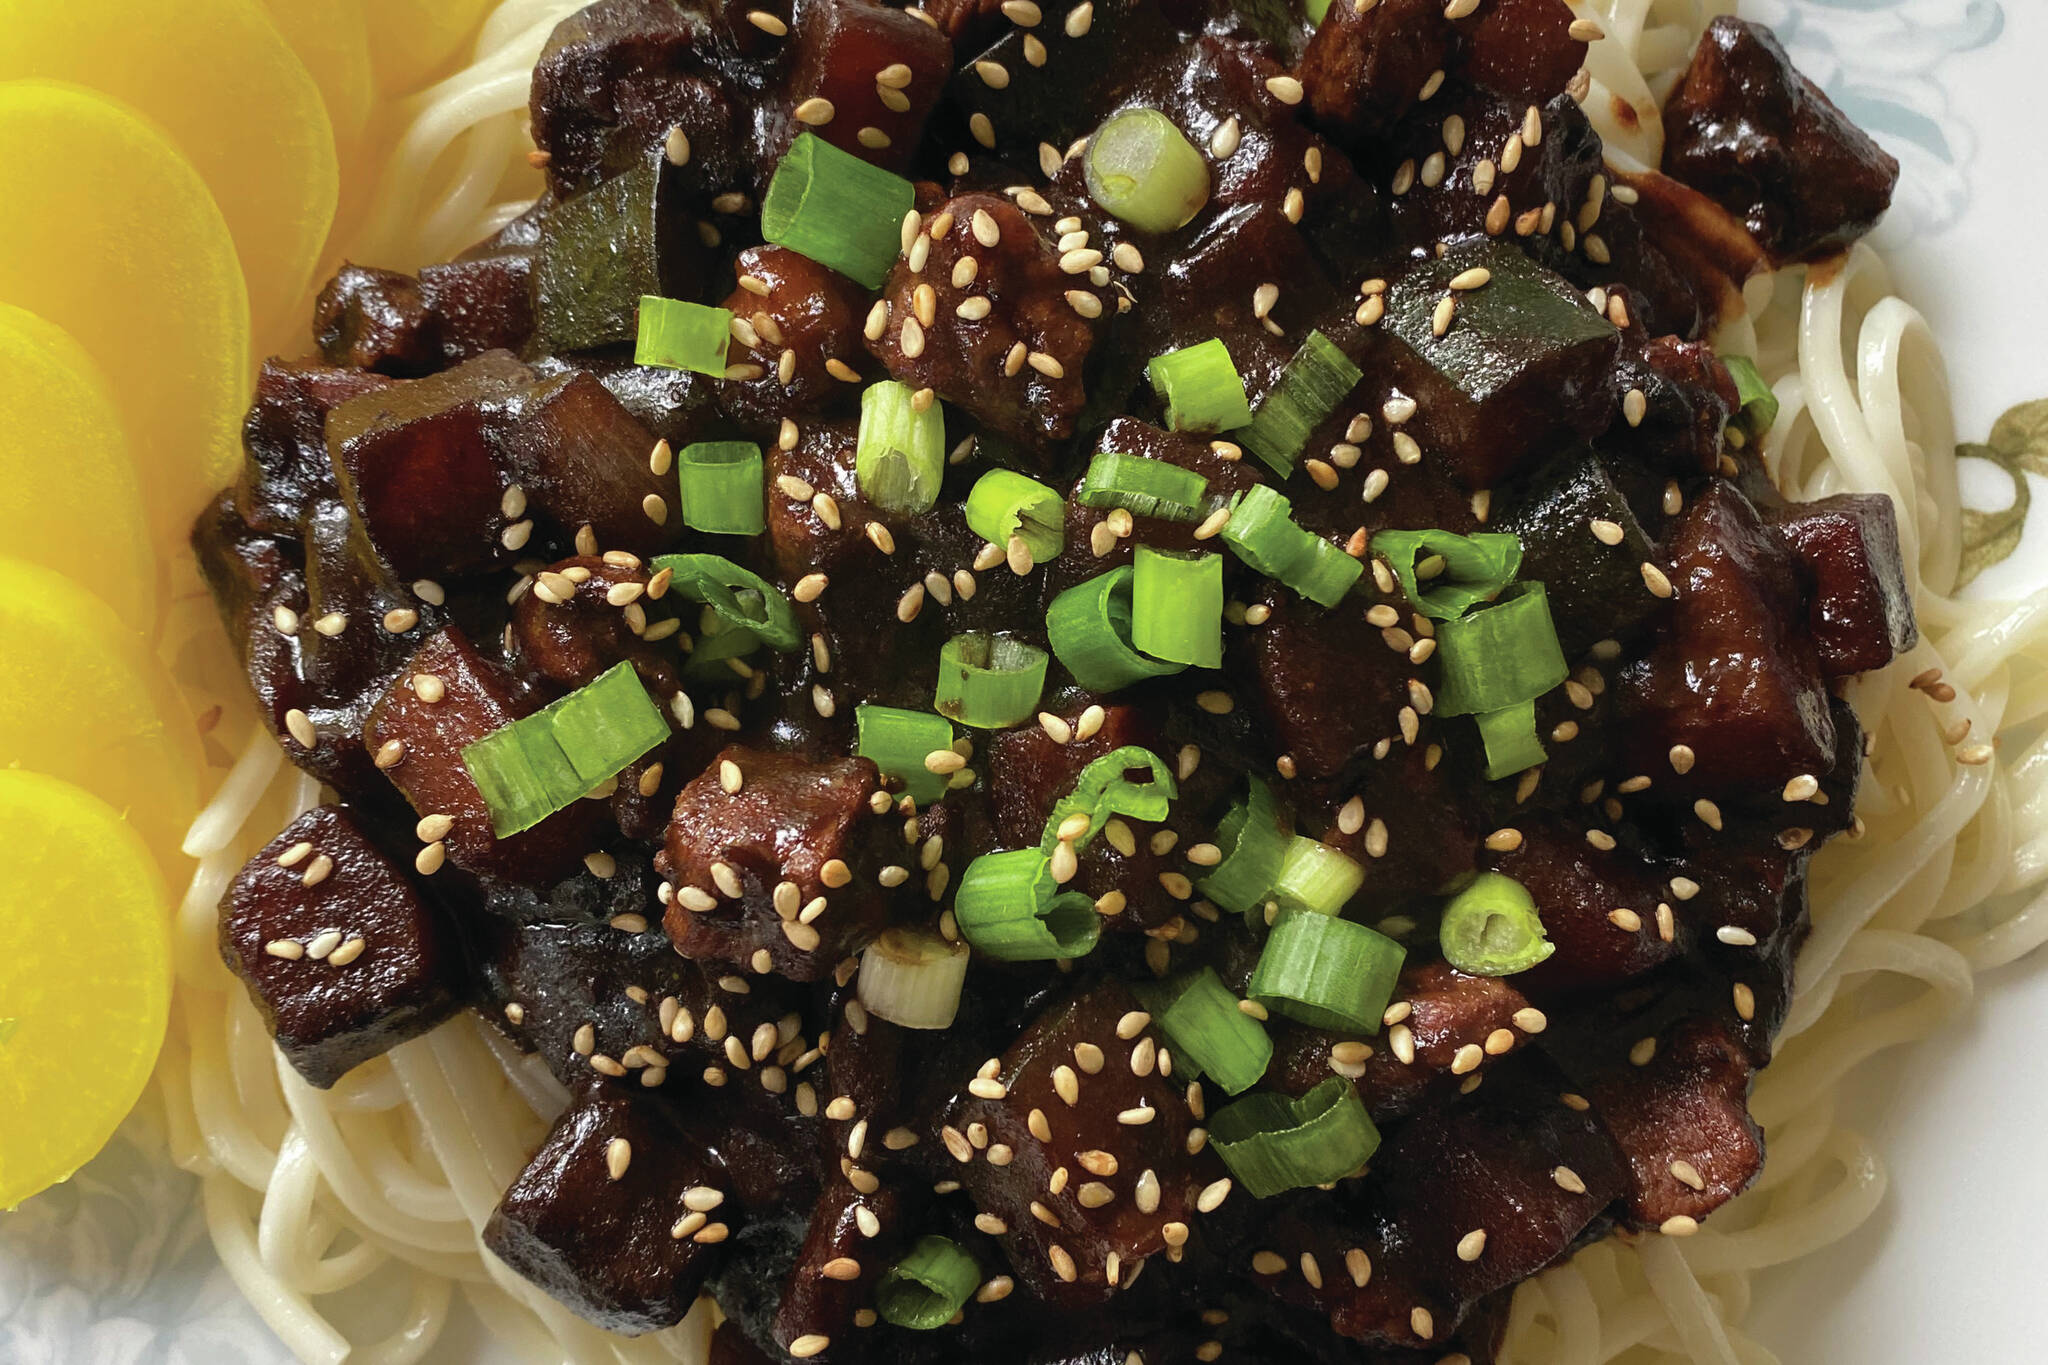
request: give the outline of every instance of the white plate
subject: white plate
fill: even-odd
[[[2039,956],[1983,977],[1977,1005],[1939,1038],[1878,1059],[1851,1083],[1847,1121],[1874,1139],[1894,1175],[1886,1206],[1852,1241],[1760,1278],[1751,1328],[1790,1365],[1903,1365],[1965,1360],[1997,1365],[2042,1359],[2039,1212],[2048,1206],[2048,1163],[2037,1158],[2048,1123],[2048,1086],[2033,1084],[2031,1043],[2048,1024],[2048,959]],[[1900,206],[1877,237],[1892,259],[1902,294],[1926,314],[1949,359],[1961,433],[1978,440],[2009,405],[2048,395],[2041,326],[2048,313],[2048,276],[2038,239],[2048,212],[2040,113],[2048,97],[2048,4],[2019,0],[1745,0],[1744,13],[1775,24],[1801,65],[1905,163]],[[286,1365],[286,1357],[213,1259],[192,1180],[166,1165],[147,1105],[109,1150],[70,1183],[0,1218],[0,1362],[13,1365]],[[1976,592],[2015,596],[2048,581],[2048,485],[2036,480],[2033,516],[2020,554],[1981,577]],[[438,1365],[493,1358],[466,1320],[433,1354]],[[1989,508],[2011,496],[1996,470],[1966,468],[1965,490]]]

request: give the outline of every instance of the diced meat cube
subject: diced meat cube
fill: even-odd
[[[296,535],[302,517],[318,499],[335,497],[334,469],[328,455],[325,432],[329,412],[351,400],[392,386],[390,378],[357,370],[268,360],[258,373],[255,397],[243,424],[243,444],[247,459],[236,497],[237,508],[253,530],[265,535]]]
[[[1465,39],[1464,74],[1469,80],[1512,101],[1541,104],[1562,93],[1586,60],[1587,44],[1569,33],[1576,17],[1566,0],[1493,0],[1459,26]]]
[[[1685,75],[1664,108],[1664,173],[1709,195],[1742,220],[1759,242],[1779,260],[1812,259],[1865,235],[1889,207],[1900,164],[1843,114],[1814,83],[1798,72],[1773,33],[1761,24],[1723,15],[1708,28]]]
[[[502,436],[533,379],[531,372],[508,354],[494,351],[447,372],[370,392],[335,407],[327,418],[327,442],[341,494],[370,544],[396,581],[459,575],[487,569],[505,557],[501,500],[511,480],[501,446]]]
[[[374,705],[363,731],[363,745],[420,816],[446,815],[453,824],[443,837],[450,860],[474,873],[545,883],[567,875],[596,844],[595,834],[602,807],[583,801],[505,840],[494,837],[489,808],[462,760],[463,748],[539,709],[539,700],[519,694],[504,673],[480,656],[459,628],[451,625],[433,635],[416,651],[405,671]]]
[[[948,1111],[944,1140],[956,1163],[951,1169],[981,1212],[997,1220],[1016,1275],[1033,1294],[1050,1305],[1076,1307],[1107,1302],[1145,1260],[1185,1241],[1204,1191],[1227,1174],[1214,1153],[1189,1154],[1188,1134],[1198,1123],[1187,1084],[1168,1078],[1157,1059],[1162,1050],[1157,1035],[1122,1022],[1141,1009],[1122,984],[1107,982],[1050,1007],[1002,1055],[990,1080],[1001,1090],[1000,1098],[963,1094]],[[976,1124],[986,1129],[987,1147],[976,1146],[965,1134]]]
[[[655,436],[590,372],[572,371],[536,385],[523,401],[517,421],[505,435],[504,446],[516,478],[534,507],[568,535],[588,525],[602,548],[650,556],[672,547],[682,528],[673,462],[661,473],[655,472]]]
[[[912,252],[929,253],[921,271],[899,259],[884,290],[886,324],[879,338],[868,343],[895,378],[915,388],[928,388],[981,423],[1030,447],[1071,437],[1086,396],[1083,380],[1102,313],[1114,309],[1114,298],[1090,282],[1088,271],[1101,255],[1084,248],[1064,254],[1015,203],[998,195],[971,192],[946,201],[927,221],[927,231]],[[947,232],[932,239],[930,221],[950,217]],[[1089,299],[1085,317],[1069,297]]]
[[[1917,644],[1918,632],[1899,544],[1896,511],[1890,499],[1881,495],[1842,494],[1810,503],[1794,503],[1773,515],[1775,527],[1788,543],[1809,586],[1808,624],[1825,676],[1838,678],[1882,668]]]
[[[483,1233],[484,1243],[508,1265],[589,1321],[614,1332],[643,1333],[674,1325],[689,1312],[706,1278],[722,1260],[735,1213],[723,1201],[730,1184],[716,1157],[676,1125],[656,1098],[595,1081],[580,1088],[531,1163],[511,1185]]]
[[[645,628],[645,607],[637,615],[629,609],[648,600],[649,570],[631,557],[616,553],[610,558],[595,556],[566,559],[543,571],[512,610],[513,656],[565,690],[585,685],[622,660],[631,660],[640,676],[659,698],[671,698],[680,688],[673,649],[662,649],[639,640]]]
[[[1653,1034],[1656,1051],[1640,1066],[1627,1057],[1611,1058],[1598,1074],[1579,1077],[1586,1097],[1627,1158],[1629,1179],[1624,1208],[1630,1223],[1654,1229],[1672,1217],[1702,1219],[1747,1187],[1763,1167],[1763,1134],[1749,1115],[1747,1097],[1756,1068],[1723,1021],[1696,1014]],[[1626,1044],[1639,1050],[1647,1045],[1639,1039]]]
[[[725,190],[751,175],[746,112],[717,69],[717,59],[733,47],[735,38],[721,7],[698,0],[598,0],[557,25],[539,59],[531,85],[532,132],[537,146],[548,155],[549,184],[559,196],[575,193],[641,162],[665,141],[671,127],[681,127],[689,142],[693,181]]]
[[[1452,1100],[1470,1075],[1489,1073],[1500,1059],[1517,1051],[1547,1024],[1518,988],[1519,980],[1464,975],[1442,961],[1413,962],[1404,968],[1389,1008],[1401,1016],[1367,1043],[1371,1053],[1361,1064],[1337,1059],[1331,1048],[1346,1039],[1327,1031],[1290,1025],[1276,1032],[1272,1083],[1289,1094],[1303,1094],[1333,1074],[1349,1074],[1375,1120],[1385,1123]]]
[[[831,120],[814,130],[818,136],[847,152],[896,173],[907,174],[923,137],[925,123],[952,73],[952,44],[943,31],[903,10],[867,0],[836,0],[832,3],[799,5],[786,86],[791,108],[811,99],[826,99],[834,110]]]
[[[610,923],[509,925],[479,937],[479,968],[493,998],[507,1002],[501,1025],[518,1042],[537,1051],[564,1083],[574,1086],[596,1075],[635,1078],[645,1088],[659,1088],[673,1071],[676,1082],[695,1081],[707,1067],[732,1068],[726,1039],[741,1039],[750,1069],[781,1064],[784,1046],[802,1040],[793,997],[760,981],[744,995],[721,988],[705,967],[676,955],[657,925],[650,931],[621,930]],[[643,884],[646,906],[653,909],[653,888]],[[768,1043],[755,1058],[757,1038]]]
[[[1356,5],[1333,4],[1304,53],[1298,72],[1316,119],[1350,140],[1382,136],[1412,107],[1432,74],[1445,67],[1456,42],[1455,30],[1436,0],[1384,0],[1361,13]]]
[[[1623,391],[1626,405],[1630,390],[1644,394],[1640,421],[1618,423],[1598,440],[1603,451],[1624,454],[1652,469],[1682,478],[1713,472],[1724,449],[1724,431],[1738,404],[1734,383],[1708,343],[1667,336],[1638,338],[1632,327],[1622,358],[1617,387]],[[1638,300],[1625,290],[1611,288],[1609,297],[1620,296],[1633,316]]]
[[[1430,1349],[1433,1353],[1487,1330],[1483,1320],[1466,1325],[1479,1301],[1560,1259],[1625,1186],[1621,1155],[1593,1117],[1559,1101],[1564,1078],[1532,1054],[1503,1067],[1467,1099],[1430,1110],[1397,1129],[1376,1154],[1364,1179],[1330,1197],[1284,1203],[1238,1252],[1255,1281],[1283,1303],[1324,1313],[1337,1334],[1372,1345]],[[1300,1273],[1304,1254],[1314,1259],[1320,1285]]]
[[[345,264],[317,297],[313,330],[322,354],[330,364],[370,370],[401,378],[419,377],[440,368],[441,356],[437,323],[421,292],[419,279],[399,272]]]
[[[326,1089],[354,1067],[433,1027],[457,1008],[463,975],[461,950],[408,880],[364,834],[345,806],[321,806],[300,816],[247,863],[230,886],[221,903],[219,945],[227,965],[242,978],[283,1054],[310,1084]]]
[[[1440,460],[1470,489],[1490,488],[1531,456],[1606,429],[1618,412],[1619,396],[1612,387],[1620,334],[1571,284],[1537,265],[1516,249],[1488,242],[1463,245],[1423,262],[1394,282],[1387,296],[1384,328],[1406,345],[1391,356],[1400,385],[1419,405],[1408,427],[1429,458]],[[1488,284],[1456,291],[1453,315],[1439,336],[1442,306],[1453,297],[1450,281],[1477,268],[1490,272]]]
[[[1657,614],[1662,603],[1643,588],[1639,567],[1651,556],[1652,546],[1626,498],[1614,482],[1607,462],[1591,451],[1579,450],[1556,458],[1511,498],[1498,501],[1491,529],[1517,535],[1523,547],[1521,577],[1543,583],[1565,657],[1576,658],[1598,640],[1625,638]]]
[[[750,965],[765,952],[778,973],[796,981],[818,980],[875,934],[883,922],[886,903],[874,875],[885,862],[894,828],[884,829],[867,802],[880,783],[874,763],[861,757],[812,762],[796,755],[732,746],[679,793],[658,866],[675,890],[664,921],[678,952],[701,961]]]
[[[1684,797],[1770,796],[1799,774],[1826,775],[1834,766],[1836,737],[1815,645],[1805,628],[1801,597],[1788,550],[1733,484],[1717,480],[1690,506],[1668,541],[1669,579],[1677,591],[1667,633],[1647,662],[1627,669],[1616,680],[1618,714],[1625,724],[1634,771],[1661,774],[1654,792]],[[1689,772],[1666,780],[1670,750],[1679,744],[1691,749],[1695,763]]]
[[[860,332],[870,303],[854,282],[785,247],[765,245],[743,249],[735,264],[740,283],[722,303],[759,340],[753,345],[736,338],[727,355],[730,365],[754,364],[762,370],[759,377],[728,382],[723,403],[728,413],[764,438],[775,432],[784,416],[850,407],[858,402],[861,386],[841,376],[856,375],[871,363]]]
[[[907,1223],[902,1197],[897,1186],[885,1184],[871,1193],[861,1193],[843,1179],[829,1181],[822,1199],[812,1208],[802,1247],[785,1283],[775,1319],[774,1337],[783,1350],[806,1335],[839,1341],[856,1334],[856,1314],[872,1307],[876,1282],[915,1239]]]
[[[436,320],[442,364],[452,365],[497,348],[522,352],[535,330],[531,281],[533,262],[532,249],[506,248],[489,254],[469,256],[453,262],[423,266],[419,276],[421,298]]]
[[[1540,999],[1581,988],[1615,987],[1685,952],[1691,939],[1690,917],[1680,920],[1661,872],[1625,848],[1598,849],[1586,842],[1581,832],[1545,821],[1526,820],[1517,825],[1523,839],[1513,851],[1483,854],[1485,865],[1520,882],[1530,893],[1555,951],[1549,959],[1515,978],[1515,985]]]

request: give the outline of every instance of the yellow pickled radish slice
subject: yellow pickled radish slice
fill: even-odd
[[[122,812],[169,869],[185,866],[177,849],[195,812],[199,775],[198,747],[193,729],[163,671],[142,640],[91,592],[47,569],[0,556],[0,765],[46,774],[77,785]],[[14,833],[0,823],[1,843],[14,841]]]
[[[262,330],[298,311],[326,238],[338,192],[333,137],[318,87],[255,0],[180,0],[139,5],[132,0],[0,0],[0,79],[35,77],[75,82],[130,104],[161,127],[207,183],[230,229],[246,276],[252,315]],[[102,192],[117,197],[126,187],[120,176],[100,181]],[[175,269],[175,256],[159,259]]]
[[[270,19],[301,61],[319,89],[327,111],[341,163],[348,167],[361,155],[371,119],[375,89],[366,24],[360,0],[262,0]]]
[[[362,0],[368,24],[372,56],[379,88],[391,94],[414,93],[446,73],[460,54],[465,56],[486,14],[494,7],[495,0]]]
[[[232,239],[203,181],[166,138],[137,114],[95,93],[53,82],[0,82],[0,298],[63,328],[92,356],[111,384],[125,419],[159,555],[183,556],[195,515],[240,468],[239,429],[250,379],[248,313]]]
[[[160,599],[159,569],[153,558],[141,493],[122,419],[109,386],[89,355],[63,330],[21,310],[0,303],[0,477],[0,544],[16,557],[64,573],[99,596],[136,632],[151,631]]]
[[[67,783],[40,774],[0,771],[0,934],[0,1211],[66,1179],[103,1147],[139,1097],[163,1043],[170,993],[169,905],[164,880],[140,839],[108,804]]]

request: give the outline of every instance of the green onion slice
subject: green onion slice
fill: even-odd
[[[1291,909],[1281,914],[1268,937],[1247,989],[1248,997],[1312,1027],[1351,1033],[1375,1033],[1394,992],[1406,954],[1402,944],[1365,926],[1326,914]]]
[[[727,367],[727,351],[733,314],[726,309],[652,295],[642,295],[639,304],[635,364],[682,370],[722,377]]]
[[[762,577],[722,556],[702,553],[661,556],[653,562],[657,572],[665,568],[672,573],[672,590],[711,609],[728,627],[742,627],[778,651],[794,651],[802,640],[790,601]]]
[[[949,1029],[956,1017],[971,954],[967,944],[951,942],[935,934],[898,927],[887,929],[862,952],[857,988],[858,998],[871,1013],[901,1027],[925,1030]]]
[[[1362,885],[1365,874],[1363,866],[1340,851],[1318,841],[1297,834],[1288,843],[1270,894],[1283,908],[1298,908],[1325,915],[1337,915]]]
[[[881,288],[901,250],[901,224],[916,199],[912,183],[833,146],[809,132],[801,132],[778,164],[762,202],[761,225],[765,240],[791,249],[851,278],[869,290]]]
[[[1361,1095],[1347,1079],[1332,1076],[1297,1099],[1270,1093],[1254,1094],[1215,1113],[1210,1124],[1211,1143],[1240,1185],[1255,1198],[1269,1198],[1292,1189],[1330,1184],[1358,1172],[1378,1149],[1380,1136],[1367,1113]]]
[[[951,722],[936,714],[862,703],[856,709],[856,754],[874,761],[884,777],[900,781],[906,793],[922,807],[941,798],[947,789],[947,778],[926,768],[927,755],[950,748],[955,737]]]
[[[1050,856],[1059,842],[1057,831],[1073,814],[1082,813],[1089,817],[1088,828],[1071,841],[1076,852],[1083,851],[1113,815],[1124,815],[1145,822],[1163,821],[1179,791],[1172,771],[1155,753],[1141,746],[1131,745],[1119,748],[1092,761],[1079,776],[1072,791],[1056,803],[1046,823],[1040,850]],[[1148,775],[1145,781],[1132,782],[1129,773],[1142,770]]]
[[[1739,356],[1722,356],[1723,361],[1735,383],[1738,395],[1736,419],[1751,437],[1760,436],[1775,424],[1780,410],[1780,403],[1773,389],[1764,379],[1752,360]]]
[[[1330,7],[1331,0],[1305,0],[1304,10],[1311,24],[1320,25],[1326,16]]]
[[[1364,565],[1339,547],[1297,525],[1291,518],[1291,501],[1267,485],[1257,485],[1233,499],[1231,516],[1222,533],[1222,539],[1245,563],[1264,576],[1278,580],[1310,600],[1327,607],[1340,602],[1363,572]]]
[[[1046,563],[1059,555],[1064,540],[1065,501],[1057,491],[1038,481],[1007,469],[990,469],[977,480],[964,506],[968,526],[981,538],[997,546],[1007,548],[1013,536],[1021,538],[1035,562]]]
[[[1081,505],[1093,509],[1121,507],[1133,514],[1183,522],[1198,521],[1203,515],[1202,504],[1208,482],[1205,476],[1158,459],[1105,450],[1094,455],[1076,496]]]
[[[1213,968],[1206,967],[1163,983],[1140,986],[1137,991],[1175,1053],[1176,1073],[1194,1079],[1207,1074],[1229,1094],[1238,1095],[1259,1081],[1272,1061],[1273,1045],[1263,1025],[1240,1009],[1238,997],[1231,993]]]
[[[490,811],[494,835],[501,839],[529,828],[571,804],[670,737],[669,725],[628,662],[622,662],[567,696],[464,747],[461,759]]]
[[[1501,709],[1479,713],[1476,718],[1487,761],[1486,776],[1488,780],[1497,780],[1518,774],[1543,762],[1548,755],[1536,733],[1534,698]]]
[[[1436,529],[1379,531],[1371,537],[1370,553],[1386,558],[1417,611],[1436,620],[1454,619],[1476,604],[1494,598],[1513,581],[1521,563],[1522,549],[1519,538],[1507,533],[1483,533],[1468,537]],[[1438,557],[1443,561],[1439,571],[1425,578],[1420,571]]]
[[[1250,778],[1248,800],[1236,805],[1218,826],[1216,842],[1225,855],[1198,883],[1205,896],[1224,909],[1239,913],[1250,912],[1265,902],[1278,879],[1292,838],[1291,819],[1262,778]]]
[[[1181,554],[1139,546],[1135,553],[1132,593],[1132,642],[1140,652],[1160,660],[1209,668],[1219,667],[1222,661],[1223,559],[1219,554]]]
[[[920,1239],[908,1255],[884,1272],[875,1285],[877,1311],[884,1320],[899,1328],[922,1331],[934,1330],[950,1322],[982,1282],[981,1270],[973,1258],[952,1240],[931,1234]]]
[[[1080,891],[1058,892],[1046,853],[1033,848],[980,855],[968,865],[956,893],[953,912],[961,933],[973,949],[1010,962],[1079,958],[1093,950],[1100,936],[1101,922],[1090,897]]]
[[[1012,637],[970,631],[953,637],[942,647],[934,707],[938,713],[961,724],[984,729],[997,729],[1015,725],[1031,717],[1037,710],[1049,662],[1047,651]]]
[[[1099,694],[1106,694],[1146,679],[1180,673],[1186,665],[1148,659],[1131,644],[1133,566],[1122,565],[1065,591],[1054,599],[1047,611],[1047,629],[1052,650],[1080,686]]]
[[[688,527],[705,532],[755,536],[765,530],[764,465],[760,447],[748,441],[699,442],[686,446],[677,456],[683,517]]]
[[[737,673],[725,661],[745,657],[760,648],[762,641],[753,631],[743,626],[730,624],[712,608],[705,607],[699,630],[687,655],[683,673],[686,678],[730,685]],[[734,595],[742,612],[759,611],[760,594],[752,589],[742,589]]]
[[[1448,716],[1487,713],[1529,701],[1565,681],[1568,672],[1541,583],[1517,583],[1492,604],[1439,626],[1437,655],[1443,667],[1435,699],[1435,712]]]
[[[1145,232],[1166,234],[1187,225],[1208,200],[1211,177],[1206,161],[1171,118],[1157,110],[1143,107],[1122,110],[1108,118],[1089,140],[1084,163],[1085,179],[1090,195],[1104,211]]]
[[[1530,969],[1550,957],[1556,946],[1548,940],[1532,896],[1518,881],[1497,872],[1481,872],[1445,906],[1439,929],[1440,945],[1446,960],[1456,969],[1469,975],[1506,976]]]
[[[856,445],[855,481],[862,495],[884,511],[913,515],[930,509],[938,499],[946,463],[943,405],[934,399],[924,411],[918,412],[911,387],[897,381],[882,381],[869,386],[862,394],[862,407]]]
[[[1223,340],[1215,338],[1153,358],[1146,371],[1156,392],[1167,408],[1168,425],[1176,430],[1230,431],[1245,426],[1253,420],[1244,386]]]
[[[1291,472],[1314,430],[1336,411],[1364,376],[1345,352],[1320,331],[1313,331],[1282,371],[1240,437],[1240,443],[1282,478]]]

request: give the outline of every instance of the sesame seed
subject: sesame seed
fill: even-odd
[[[1483,1253],[1487,1242],[1487,1233],[1482,1229],[1474,1229],[1463,1236],[1457,1244],[1456,1253],[1460,1260],[1468,1263],[1477,1261]]]
[[[1660,1224],[1659,1231],[1668,1237],[1689,1237],[1698,1232],[1700,1226],[1697,1220],[1688,1215],[1673,1215]]]
[[[310,717],[301,708],[290,708],[284,716],[286,729],[294,740],[302,747],[310,749],[317,745],[318,736]]]
[[[1667,599],[1674,596],[1675,589],[1668,577],[1660,567],[1646,560],[1639,566],[1643,581],[1651,593],[1657,597]]]
[[[1552,1170],[1551,1178],[1558,1187],[1572,1194],[1581,1195],[1587,1193],[1587,1187],[1581,1177],[1569,1167],[1561,1165]]]
[[[1305,91],[1302,82],[1293,76],[1282,75],[1270,78],[1265,81],[1265,88],[1277,99],[1287,105],[1297,105],[1303,100]]]
[[[1694,803],[1694,811],[1700,820],[1716,831],[1723,829],[1723,819],[1718,805],[1709,799],[1701,798]]]
[[[815,1357],[830,1347],[830,1338],[824,1335],[812,1333],[800,1336],[790,1343],[788,1350],[792,1357],[803,1359]]]

